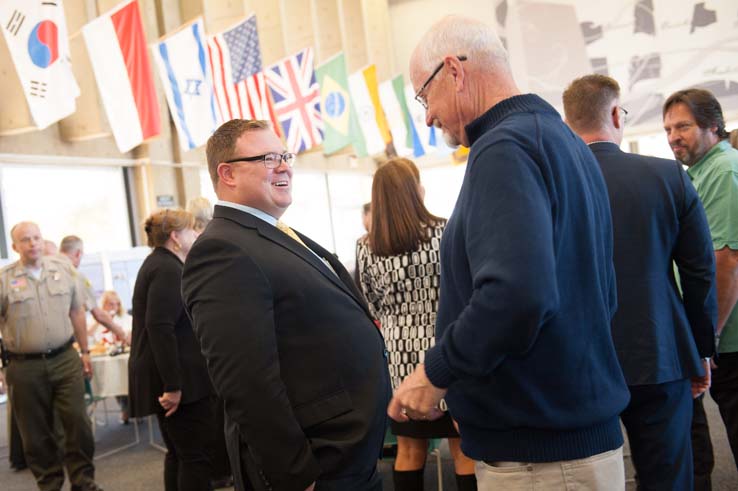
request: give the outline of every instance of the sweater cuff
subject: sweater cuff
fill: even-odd
[[[435,387],[445,389],[449,387],[454,382],[455,378],[450,369],[445,359],[441,346],[437,345],[427,351],[425,356],[424,365],[426,376]]]

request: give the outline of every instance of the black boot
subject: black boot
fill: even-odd
[[[401,471],[393,470],[393,479],[395,491],[423,491],[424,489],[423,481],[424,473],[424,469],[418,469],[420,470],[406,471]]]
[[[475,474],[461,475],[455,473],[455,477],[458,491],[477,491],[477,483]]]

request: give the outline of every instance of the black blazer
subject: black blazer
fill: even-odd
[[[268,223],[249,214],[229,207],[215,206],[214,217],[188,254],[183,275],[183,295],[216,389],[225,402],[227,437],[236,487],[243,490],[246,476],[257,489],[302,490],[314,481],[349,476],[374,469],[383,443],[390,390],[385,345],[364,301],[347,271],[331,253],[300,233],[302,240],[317,254],[330,263],[337,275],[310,251]]]
[[[617,282],[618,306],[612,325],[613,340],[628,385],[657,384],[704,374],[700,358],[713,355],[717,311],[714,254],[709,229],[701,202],[686,173],[676,161],[623,153],[615,143],[602,142],[590,144],[590,148],[599,162],[608,190],[614,227],[614,260]],[[679,292],[674,273],[674,262],[678,268],[683,300]]]
[[[213,388],[208,375],[205,360],[201,353],[189,319],[185,312],[181,296],[181,281],[182,263],[176,255],[162,247],[154,249],[141,266],[135,284],[132,303],[133,311],[132,343],[129,364],[129,395],[131,416],[139,417],[164,411],[157,400],[163,392],[182,390],[181,405],[193,402],[213,394]]]

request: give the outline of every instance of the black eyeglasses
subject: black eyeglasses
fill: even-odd
[[[223,163],[250,162],[262,161],[264,165],[267,169],[274,169],[280,166],[283,161],[290,168],[293,166],[296,159],[296,154],[287,152],[281,154],[272,152],[272,153],[249,157],[241,157],[228,160]]]
[[[618,106],[618,108],[622,111],[623,115],[623,123],[627,123],[628,117],[628,111],[623,107],[622,106]]]
[[[420,95],[444,66],[443,60],[435,69],[428,78],[425,82],[415,94],[415,100],[423,106],[427,111],[428,107],[427,100]],[[460,55],[456,57],[460,61],[466,61],[468,56],[464,55]]]

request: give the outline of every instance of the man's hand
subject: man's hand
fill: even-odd
[[[81,354],[81,359],[83,366],[83,373],[86,378],[92,379],[93,375],[93,370],[90,355],[88,351],[87,353]]]
[[[691,382],[691,387],[692,397],[696,398],[707,391],[711,385],[711,359],[703,359],[703,365],[705,372],[705,376],[699,377],[692,377]]]
[[[315,482],[312,483],[312,484],[305,489],[305,491],[313,491],[315,487]]]
[[[405,379],[395,392],[387,410],[389,417],[399,422],[405,422],[411,419],[418,420],[434,420],[439,418],[444,414],[437,406],[446,393],[448,389],[441,389],[432,385],[425,373],[424,364],[418,364],[414,372]]]
[[[162,396],[158,398],[160,405],[167,411],[164,417],[168,417],[177,411],[179,405],[181,400],[181,390],[171,392],[164,392]]]
[[[5,394],[7,391],[7,387],[5,381],[4,373],[3,372],[1,368],[0,371],[0,394]]]

